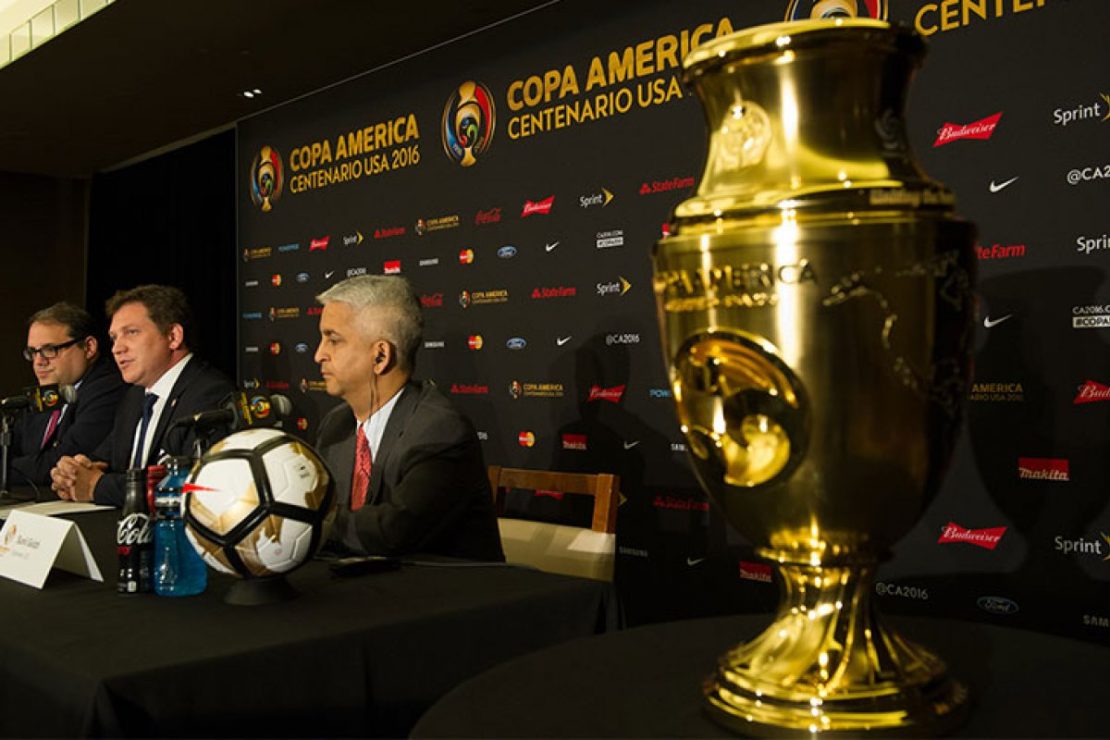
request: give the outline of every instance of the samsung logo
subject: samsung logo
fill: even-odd
[[[296,281],[299,283],[306,283],[310,280],[310,275],[306,272],[301,272],[296,275]]]
[[[521,337],[514,337],[507,340],[506,345],[507,348],[513,350],[519,350],[525,348],[527,343],[525,339]]]
[[[256,287],[260,284],[258,280],[248,280],[244,282],[244,287],[250,288],[251,287]]]
[[[993,614],[1006,615],[1016,613],[1019,609],[1018,605],[1013,601],[1004,597],[994,596],[982,596],[977,601],[977,605],[983,610]]]
[[[512,245],[505,245],[497,250],[497,256],[501,258],[506,259],[514,257],[517,253],[516,247]]]

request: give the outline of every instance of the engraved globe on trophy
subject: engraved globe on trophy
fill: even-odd
[[[702,46],[685,59],[685,75],[704,105],[709,132],[708,158],[697,195],[677,206],[670,233],[654,249],[654,284],[664,347],[680,420],[697,476],[733,526],[777,565],[782,584],[781,605],[769,629],[725,654],[704,687],[710,715],[745,735],[808,732],[914,734],[944,732],[958,724],[967,705],[967,689],[948,677],[942,660],[879,623],[871,598],[877,564],[913,525],[935,493],[955,441],[968,377],[973,324],[974,226],[955,217],[951,193],[927,177],[911,157],[903,122],[908,83],[925,52],[919,36],[876,19],[786,22],[748,29]]]

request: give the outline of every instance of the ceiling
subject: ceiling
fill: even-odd
[[[472,0],[462,3],[410,0],[390,3],[362,0],[119,0],[0,71],[0,171],[82,178],[226,126],[251,114],[548,3],[543,0]],[[239,94],[255,87],[264,93],[251,101]]]

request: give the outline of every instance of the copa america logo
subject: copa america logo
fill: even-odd
[[[789,21],[809,19],[859,18],[870,18],[882,20],[886,20],[888,11],[887,0],[790,0],[786,13],[785,20]]]
[[[284,173],[282,161],[278,152],[270,146],[263,146],[252,163],[250,175],[250,189],[252,201],[264,212],[269,212],[280,197],[283,189]]]
[[[473,81],[466,81],[460,85],[448,100],[444,109],[441,126],[444,150],[448,157],[464,167],[472,166],[488,148],[493,138],[496,120],[493,96],[484,84]]]

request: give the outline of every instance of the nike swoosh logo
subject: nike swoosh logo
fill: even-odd
[[[993,320],[989,316],[984,318],[983,324],[985,328],[992,328],[1003,322],[1007,320],[1013,316],[1013,314],[1008,314],[1004,316]]]
[[[557,248],[560,242],[556,240],[556,242],[545,244],[545,251],[550,252]]]
[[[334,271],[329,271],[324,274],[324,278],[326,279],[330,279],[330,278],[334,273]]]
[[[572,339],[572,335],[569,336],[557,338],[557,346],[563,346]]]
[[[635,440],[637,441],[627,442],[627,441],[623,443],[625,451],[633,448],[640,444],[640,440]]]
[[[706,558],[693,558],[687,557],[686,562],[687,565],[692,567],[706,560]]]
[[[1014,177],[1002,183],[996,183],[992,180],[990,184],[990,193],[996,193],[1002,190],[1007,187],[1014,182],[1020,178],[1018,177]]]

